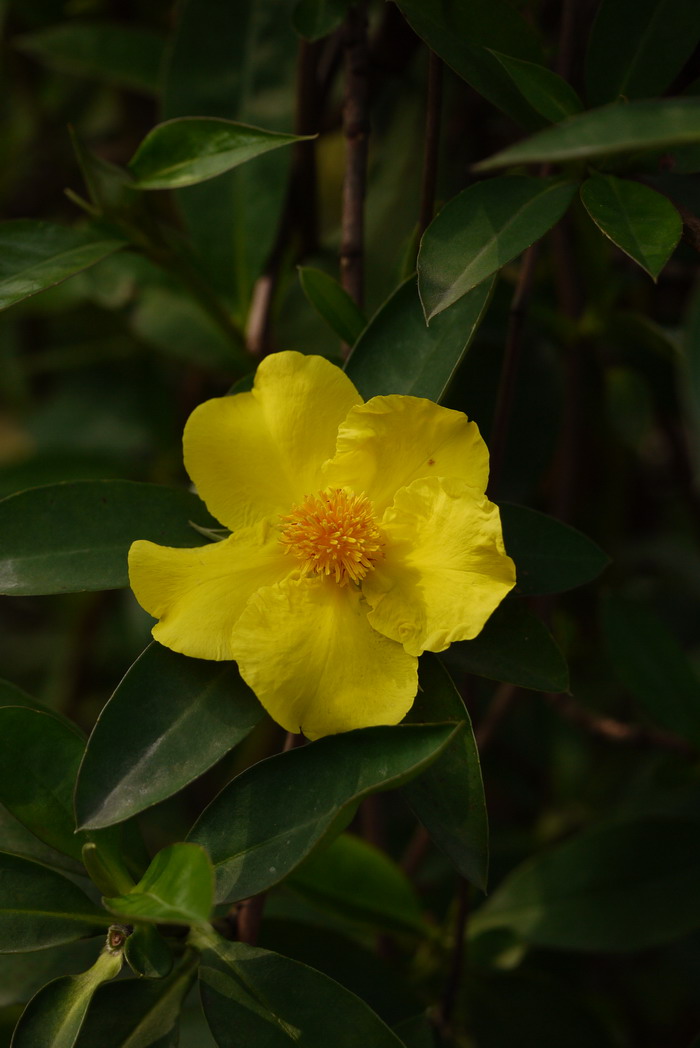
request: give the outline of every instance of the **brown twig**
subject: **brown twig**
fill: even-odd
[[[233,912],[235,918],[236,936],[237,940],[252,945],[256,945],[259,933],[266,896],[264,892],[253,897],[241,901],[235,905]]]
[[[519,689],[512,684],[502,683],[496,690],[489,705],[475,730],[475,737],[479,750],[482,751],[490,742],[496,730],[508,712]]]
[[[418,232],[419,239],[432,220],[434,211],[437,181],[442,101],[442,61],[434,52],[430,51],[428,69],[425,132],[425,139]]]
[[[362,306],[364,287],[364,213],[369,129],[368,114],[368,60],[367,17],[364,2],[350,7],[344,28],[344,44],[346,64],[346,81],[343,111],[343,128],[346,141],[346,162],[343,189],[340,265],[341,284],[358,305]]]
[[[670,732],[627,723],[591,711],[577,701],[570,693],[547,693],[546,698],[556,710],[569,720],[595,736],[610,742],[642,746],[651,746],[673,751],[687,757],[697,757],[697,749],[684,739]]]

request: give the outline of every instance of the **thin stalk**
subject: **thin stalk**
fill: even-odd
[[[368,50],[366,6],[363,2],[350,8],[344,27],[344,42],[346,77],[343,111],[343,128],[346,141],[346,159],[342,205],[340,268],[341,285],[360,307],[364,303],[364,205],[365,201],[369,128],[368,115]]]
[[[464,879],[460,878],[457,891],[457,908],[452,955],[449,974],[439,1011],[439,1025],[444,1030],[449,1030],[458,995],[465,963],[465,945],[466,933],[469,915],[469,885]]]

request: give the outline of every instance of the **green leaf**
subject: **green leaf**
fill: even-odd
[[[75,1048],[170,1048],[177,1048],[180,1010],[196,974],[198,956],[193,952],[167,979],[123,980],[102,986],[95,994]]]
[[[567,81],[544,66],[492,51],[492,53],[504,68],[517,88],[533,109],[551,123],[556,123],[569,116],[581,112],[583,106],[576,92]]]
[[[0,310],[62,282],[125,246],[125,241],[108,235],[97,229],[78,230],[47,222],[24,219],[19,219],[0,223]]]
[[[43,864],[8,853],[0,853],[0,953],[23,952],[40,949],[98,934],[113,921],[104,910],[98,909],[75,883]]]
[[[84,827],[99,827],[119,822],[172,795],[199,776],[247,736],[264,715],[261,705],[241,678],[235,665],[185,657],[153,642],[131,667],[102,711],[89,739],[77,782],[75,804],[79,824]]]
[[[418,896],[405,874],[385,853],[354,835],[346,833],[336,838],[329,846],[316,852],[300,866],[287,882],[288,886],[317,905],[330,910],[345,919],[355,920],[386,931],[426,936],[429,932]]]
[[[465,727],[427,770],[402,790],[404,797],[435,843],[449,858],[463,877],[485,892],[488,872],[488,820],[478,751],[467,710],[449,675],[437,656],[426,653],[421,658],[419,672],[420,689],[407,718],[408,722],[437,721],[465,722]]]
[[[0,501],[0,592],[13,595],[30,595],[116,588],[128,586],[127,555],[131,543],[137,539],[148,539],[159,544],[177,547],[201,546],[205,540],[188,522],[211,528],[219,526],[199,499],[188,491],[129,481],[108,480],[67,482],[27,490]]]
[[[453,660],[460,670],[532,690],[557,692],[566,691],[569,685],[568,668],[565,660],[546,627],[522,602],[510,599],[501,604],[487,622],[481,633],[474,640],[458,642],[450,646],[450,664]]]
[[[515,57],[541,63],[542,55],[539,41],[530,24],[505,0],[472,0],[468,3],[460,2],[446,3],[442,0],[398,0],[398,6],[416,33],[460,76],[489,101],[525,127],[537,126],[537,118],[490,49]]]
[[[122,966],[122,955],[103,950],[92,968],[80,974],[60,978],[43,987],[27,1006],[15,1030],[11,1048],[73,1048],[83,1023],[93,994],[101,984],[116,977]]]
[[[349,345],[354,345],[366,326],[367,322],[362,312],[354,301],[335,279],[319,269],[299,266],[298,270],[301,285],[307,299],[338,337]]]
[[[296,31],[304,38],[312,42],[321,38],[336,30],[343,20],[352,0],[298,0],[292,14],[292,22]]]
[[[431,764],[459,729],[451,725],[375,727],[330,736],[275,756],[253,766],[229,783],[205,810],[188,836],[206,848],[215,866],[217,878],[216,901],[234,901],[252,896],[281,881],[307,857],[320,841],[344,827],[362,797],[399,786]],[[254,818],[239,818],[241,812],[254,813]]]
[[[600,574],[609,562],[609,558],[592,540],[576,529],[543,513],[521,506],[504,503],[500,507],[504,541],[507,552],[515,561],[517,572],[517,592],[527,595],[540,595],[564,592],[590,582]]]
[[[38,702],[20,688],[9,681],[0,679],[0,708],[7,706],[22,706],[47,712]]]
[[[425,315],[428,322],[502,267],[541,237],[564,215],[575,193],[575,186],[555,178],[535,178],[524,176],[505,176],[480,182],[467,188],[446,204],[428,228],[422,238],[418,260],[418,287]]]
[[[162,849],[155,857],[141,880],[129,893],[102,900],[110,911],[126,919],[150,921],[157,923],[191,924],[207,921],[211,915],[214,880],[210,863],[205,851],[194,843],[177,843]]]
[[[507,928],[532,945],[578,950],[627,951],[651,948],[700,928],[700,897],[696,889],[700,876],[700,844],[696,823],[656,818],[623,823],[613,823],[587,830],[535,857],[514,870],[473,917],[470,927],[473,936],[494,928]]]
[[[287,135],[219,118],[209,117],[182,117],[161,123],[151,130],[139,146],[128,165],[135,179],[134,188],[146,190],[170,189],[193,185],[213,178],[273,149],[315,137]]]
[[[527,163],[589,161],[637,151],[652,151],[669,149],[675,146],[700,142],[700,98],[673,98],[609,105],[574,116],[553,127],[545,129],[475,165],[475,170],[486,171],[506,166]]]
[[[692,743],[700,747],[700,681],[687,656],[667,627],[643,602],[608,596],[602,606],[602,623],[606,645],[616,674],[628,690],[644,707],[657,723],[677,732]]]
[[[55,946],[50,949],[21,954],[0,954],[0,1008],[5,1009],[8,1005],[19,1004],[25,1005],[48,981],[83,970],[94,962],[96,952],[99,946],[94,940],[87,939]]]
[[[485,280],[433,320],[430,326],[426,325],[417,289],[416,280],[414,276],[397,289],[373,317],[357,343],[346,364],[346,371],[365,400],[376,395],[402,394],[428,398],[437,401],[443,396],[469,347],[488,309],[494,284],[493,280]]]
[[[682,217],[668,199],[646,185],[608,175],[596,174],[584,182],[580,190],[581,199],[589,214],[603,234],[643,268],[655,280],[669,259],[679,242],[683,229]]]
[[[156,94],[163,51],[163,40],[155,34],[143,28],[113,23],[71,20],[13,39],[14,46],[49,66],[60,71],[88,77],[148,94]]]
[[[359,998],[327,976],[297,961],[239,942],[228,942],[211,934],[194,941],[203,952],[200,970],[200,988],[207,1021],[220,1048],[239,1048],[242,1044],[261,1048],[283,1048],[292,1044],[312,1048],[328,1048],[330,1036],[335,1048],[356,1048],[359,1044],[378,1048],[401,1048],[401,1042],[373,1011]]]
[[[173,956],[167,944],[155,926],[148,924],[137,924],[124,942],[124,956],[132,971],[138,976],[144,978],[162,979],[170,974],[173,966]]]
[[[599,105],[622,96],[629,98],[651,97],[663,94],[683,68],[700,39],[700,8],[695,0],[602,0],[591,31],[586,59],[585,77],[587,94],[591,105]]]

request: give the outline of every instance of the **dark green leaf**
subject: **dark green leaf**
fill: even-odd
[[[622,96],[626,98],[644,98],[663,94],[684,66],[700,39],[700,7],[695,0],[602,0],[591,32],[586,59],[586,89],[591,105],[600,105]]]
[[[315,904],[328,909],[345,919],[355,920],[385,931],[416,934],[424,936],[429,933],[418,896],[405,874],[385,853],[354,835],[346,833],[336,838],[329,846],[316,852],[300,866],[287,883],[291,887]]]
[[[153,128],[139,146],[128,166],[135,178],[134,188],[146,190],[170,189],[193,185],[215,177],[269,151],[314,136],[301,136],[287,135],[218,118],[208,117],[185,117],[167,121]]]
[[[239,1048],[242,1044],[261,1048],[285,1048],[292,1044],[313,1048],[328,1048],[329,1036],[335,1048],[358,1048],[359,1044],[378,1048],[401,1048],[401,1042],[363,1001],[324,974],[288,958],[238,942],[228,942],[212,935],[197,942],[203,952],[200,976],[202,1000],[208,1023],[220,1048]]]
[[[545,129],[525,140],[498,153],[475,166],[475,170],[486,171],[506,166],[527,163],[586,161],[638,151],[653,151],[672,148],[678,145],[700,142],[700,98],[671,98],[609,105],[574,116],[554,127]]]
[[[575,185],[552,178],[533,178],[525,176],[505,176],[476,183],[448,202],[424,233],[418,258],[418,287],[425,315],[428,322],[498,270],[546,233],[565,213],[575,193]]]
[[[567,81],[544,66],[492,51],[523,96],[536,112],[552,123],[556,123],[569,116],[581,112],[583,106],[576,92]]]
[[[602,620],[606,644],[617,676],[654,719],[658,723],[680,734],[696,745],[700,746],[700,682],[687,656],[663,622],[642,602],[609,596],[604,602]]]
[[[431,766],[418,778],[403,788],[403,795],[434,841],[455,865],[461,875],[485,892],[488,869],[488,823],[479,756],[468,713],[448,673],[435,655],[426,652],[421,659],[419,673],[420,690],[407,718],[409,722],[442,721],[465,722],[465,727]]]
[[[124,946],[124,955],[125,959],[134,973],[140,977],[161,979],[169,975],[173,966],[173,956],[167,944],[155,926],[148,924],[137,924],[134,928],[132,934],[127,937]]]
[[[27,595],[107,589],[128,585],[127,555],[130,544],[137,539],[148,539],[160,544],[177,547],[198,546],[207,540],[187,522],[207,527],[218,526],[199,499],[188,491],[129,481],[108,480],[67,482],[23,491],[0,502],[0,592],[15,595]]]
[[[530,127],[537,126],[537,118],[513,84],[511,79],[489,49],[529,61],[540,62],[542,58],[539,42],[529,23],[506,0],[472,0],[468,3],[445,3],[440,0],[399,0],[398,6],[415,31],[424,41],[435,52],[477,91],[523,126]]]
[[[677,246],[683,230],[683,222],[678,212],[668,199],[646,185],[608,175],[597,174],[585,181],[580,190],[581,198],[590,216],[602,232],[645,270],[655,280]]]
[[[354,345],[366,326],[367,322],[362,312],[353,300],[337,281],[323,271],[310,267],[299,267],[299,276],[302,288],[308,300],[339,338],[349,345]]]
[[[248,735],[265,713],[239,674],[235,664],[192,659],[153,643],[134,663],[102,711],[90,737],[76,787],[76,811],[80,826],[97,827],[119,822],[177,792],[200,775]]]
[[[14,45],[53,68],[81,76],[85,76],[150,94],[156,94],[163,49],[163,40],[146,29],[114,23],[94,23],[71,20],[15,39]]]
[[[443,396],[472,341],[486,313],[493,288],[493,280],[484,281],[433,320],[429,327],[426,323],[417,290],[416,279],[412,277],[395,291],[374,316],[360,338],[346,364],[347,372],[365,400],[376,395],[402,394],[423,397],[437,401]]]
[[[535,857],[512,872],[474,916],[470,927],[473,936],[499,926],[510,929],[529,943],[557,948],[604,951],[624,951],[650,948],[700,928],[700,897],[696,889],[700,875],[700,844],[696,823],[661,819],[649,819],[626,823],[614,823],[588,830]]]
[[[9,681],[0,679],[0,707],[11,706],[23,706],[35,709],[42,709],[41,705],[24,691]]]
[[[567,690],[569,682],[567,664],[546,627],[521,601],[507,599],[489,619],[481,633],[473,640],[459,642],[450,646],[450,662],[454,661],[460,670],[533,690],[559,692]]]
[[[520,594],[539,595],[563,592],[591,581],[598,576],[610,560],[593,541],[577,530],[543,513],[524,507],[506,503],[501,505],[501,519],[506,550],[513,559],[517,570],[517,589]]]
[[[55,946],[50,949],[28,953],[0,954],[0,1008],[4,1009],[9,1005],[26,1003],[49,981],[61,976],[73,974],[90,966],[94,961],[96,953],[102,943],[98,941],[87,939]]]
[[[280,754],[251,767],[227,785],[203,813],[188,837],[206,848],[217,870],[217,901],[233,901],[255,895],[280,881],[301,863],[321,840],[343,827],[363,796],[402,785],[429,765],[451,740],[456,730],[452,725],[376,727],[331,736]],[[239,818],[241,812],[255,813],[255,818]]]
[[[78,230],[46,222],[27,219],[17,219],[0,224],[0,310],[61,282],[125,246],[125,241],[110,236],[98,230]]]
[[[18,856],[39,862],[58,870],[80,875],[84,872],[80,863],[62,853],[50,848],[42,842],[28,829],[13,816],[4,806],[0,803],[0,840],[4,850]]]
[[[352,0],[298,0],[292,15],[292,21],[295,29],[301,36],[310,41],[318,40],[332,32],[340,25],[344,18]]]
[[[77,885],[57,872],[37,862],[6,853],[0,853],[0,952],[7,953],[32,951],[98,934],[113,921],[104,910],[98,909]]]
[[[110,911],[126,919],[150,921],[157,923],[191,924],[207,921],[211,913],[214,884],[213,873],[206,852],[196,844],[186,843],[177,843],[164,848],[155,857],[140,882],[128,893],[102,900]]]

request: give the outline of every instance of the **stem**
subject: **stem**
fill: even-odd
[[[509,710],[518,691],[516,686],[504,683],[497,688],[488,707],[475,730],[475,737],[479,750],[482,751],[490,742],[496,730]]]
[[[697,749],[684,739],[670,732],[654,729],[647,729],[639,725],[622,722],[610,717],[597,714],[583,706],[569,693],[549,694],[545,695],[551,706],[567,719],[581,727],[595,736],[610,742],[657,747],[674,752],[689,758],[697,757]]]
[[[259,933],[267,892],[262,893],[236,904],[235,912],[237,939],[250,945],[256,945]]]
[[[346,163],[343,189],[340,264],[341,285],[361,308],[363,304],[364,264],[364,202],[365,198],[369,127],[368,118],[368,55],[366,4],[360,3],[350,8],[344,27],[344,44],[346,64],[346,85],[343,112],[343,127],[346,140]]]
[[[453,1015],[464,967],[465,955],[465,943],[466,931],[469,914],[469,887],[466,881],[460,877],[458,886],[457,903],[457,913],[452,956],[450,970],[439,1012],[439,1023],[442,1029],[448,1029]]]
[[[418,233],[419,240],[433,218],[437,179],[442,101],[442,60],[431,50],[429,56],[426,109],[425,140]]]

